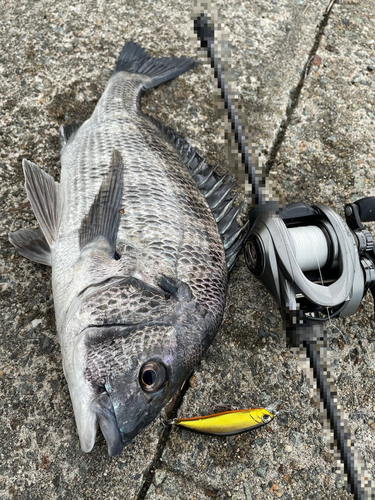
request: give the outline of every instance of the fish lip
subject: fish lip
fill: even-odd
[[[104,392],[95,397],[91,404],[91,409],[94,413],[102,433],[107,443],[109,456],[115,456],[122,452],[123,444],[120,431],[110,397],[106,392]]]

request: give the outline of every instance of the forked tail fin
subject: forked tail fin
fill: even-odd
[[[144,89],[148,90],[160,84],[173,79],[200,64],[195,59],[183,56],[181,57],[174,57],[152,58],[145,49],[138,44],[133,42],[129,42],[123,47],[115,67],[114,74],[122,71],[130,73],[146,75],[151,79],[144,82]]]

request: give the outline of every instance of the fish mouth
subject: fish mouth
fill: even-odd
[[[92,400],[90,411],[95,415],[95,419],[106,441],[108,449],[108,455],[113,457],[121,453],[123,447],[129,443],[148,425],[155,419],[159,412],[152,411],[152,403],[149,399],[149,405],[142,406],[142,413],[135,411],[140,393],[131,395],[125,398],[119,398],[118,393],[123,394],[123,391],[118,391],[118,387],[111,387],[111,378],[113,383],[115,378],[109,377],[106,384],[107,391],[101,393]],[[162,397],[162,405],[164,405],[163,390],[155,398]],[[111,390],[115,390],[114,401],[111,397]],[[124,385],[119,381],[122,390]],[[120,417],[120,422],[116,417]],[[143,399],[144,395],[140,397]]]
[[[115,411],[109,395],[105,392],[97,396],[93,401],[91,405],[91,411],[95,414],[97,422],[106,441],[108,449],[108,455],[112,457],[116,456],[121,453],[124,447],[134,439],[145,426],[143,422],[139,422],[133,429],[126,432],[121,432],[120,428],[117,422]]]
[[[111,399],[107,393],[102,393],[94,399],[91,405],[91,410],[95,413],[99,426],[108,446],[108,452],[109,456],[115,456],[122,452],[125,443],[123,443]]]

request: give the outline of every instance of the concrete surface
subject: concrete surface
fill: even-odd
[[[187,34],[193,3],[180,1],[92,2],[1,1],[0,32],[0,102],[1,306],[0,379],[0,498],[9,499],[194,499],[348,499],[341,474],[336,471],[306,380],[297,363],[297,355],[285,347],[280,331],[280,316],[268,294],[249,273],[241,256],[230,278],[228,300],[224,323],[212,347],[198,368],[183,399],[179,415],[192,416],[211,412],[215,403],[228,403],[243,407],[262,406],[280,399],[284,410],[268,427],[243,435],[218,439],[163,427],[159,418],[116,458],[108,458],[104,439],[99,434],[93,452],[85,455],[80,450],[54,326],[54,316],[49,269],[18,256],[6,239],[9,231],[37,226],[23,187],[22,157],[34,161],[59,180],[58,128],[63,123],[86,118],[91,113],[107,81],[122,45],[131,39],[140,43],[155,56],[196,54]],[[229,1],[217,3],[232,47],[234,73],[250,131],[262,151],[272,177],[288,201],[324,202],[342,214],[344,202],[375,194],[375,80],[375,20],[373,0],[339,0],[326,16],[329,0]],[[365,454],[369,471],[375,476],[374,320],[372,299],[367,297],[355,317],[335,322],[342,334],[332,324],[328,329],[331,362],[339,393],[360,449]],[[147,94],[142,108],[174,128],[210,160],[227,168],[209,68],[202,67]]]

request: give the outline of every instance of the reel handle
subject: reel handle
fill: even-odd
[[[363,229],[362,222],[366,222],[375,221],[375,197],[367,197],[356,201],[356,202],[346,205],[345,208],[346,221],[351,229]]]
[[[375,197],[366,197],[368,198],[363,198],[355,202],[355,203],[358,207],[360,218],[362,222],[366,222],[375,221]]]

